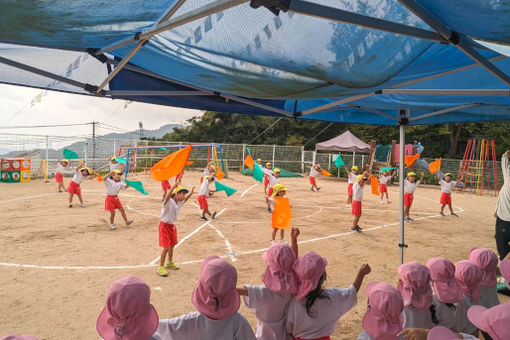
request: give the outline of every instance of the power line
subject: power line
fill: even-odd
[[[26,103],[26,104],[19,109],[6,121],[2,124],[2,127],[6,125],[5,124],[9,123],[12,120],[25,108],[29,105],[29,102]]]
[[[316,135],[312,138],[306,143],[302,146],[305,146],[310,143],[310,142],[314,140],[326,130],[334,123],[332,122],[328,125]]]
[[[43,125],[23,126],[1,126],[0,129],[18,129],[29,128],[27,129],[34,128],[46,128],[59,127],[78,126],[89,125],[93,123],[82,123],[80,124],[63,124],[47,125]]]
[[[261,133],[249,142],[248,144],[251,144],[266,132],[281,120],[284,117],[281,117],[277,120],[267,128]]]

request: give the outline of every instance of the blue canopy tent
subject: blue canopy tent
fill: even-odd
[[[0,82],[37,88],[189,108],[335,122],[400,126],[400,146],[405,145],[405,125],[463,122],[510,121],[510,22],[509,18],[510,0],[491,2],[480,0],[313,0],[172,0],[105,2],[97,0],[82,1],[20,2],[0,0]],[[401,206],[400,231],[400,261],[403,262],[404,240],[403,204],[403,162],[401,158],[400,174]]]

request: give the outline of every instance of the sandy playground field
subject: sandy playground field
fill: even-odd
[[[104,305],[108,287],[113,281],[128,275],[138,275],[152,287],[152,300],[161,318],[170,318],[194,310],[190,300],[192,290],[199,276],[200,262],[205,257],[214,254],[227,257],[238,268],[239,284],[260,284],[265,265],[260,255],[270,244],[270,218],[263,197],[263,187],[251,178],[232,173],[223,183],[240,190],[228,199],[224,192],[216,193],[209,201],[211,209],[219,211],[217,219],[205,224],[200,220],[196,196],[182,209],[178,227],[180,243],[175,252],[175,260],[182,268],[165,278],[157,276],[155,260],[159,258],[158,227],[162,192],[160,184],[142,175],[130,178],[142,180],[150,194],[145,197],[132,189],[119,194],[129,217],[135,218],[134,225],[126,227],[117,213],[117,231],[110,231],[107,224],[108,213],[104,211],[105,186],[95,181],[86,181],[82,186],[86,207],[67,208],[68,194],[56,192],[55,182],[45,183],[40,180],[16,184],[0,184],[0,307],[0,335],[11,333],[33,334],[46,339],[98,339],[95,327],[96,319]],[[319,192],[311,192],[306,178],[283,178],[293,209],[293,225],[301,229],[300,252],[315,250],[328,259],[328,287],[346,287],[352,282],[360,265],[367,262],[373,267],[367,281],[386,281],[395,285],[397,281],[398,249],[398,186],[389,187],[391,204],[379,204],[378,198],[365,189],[364,212],[360,225],[365,229],[363,234],[350,233],[351,220],[350,209],[345,209],[346,181],[318,177],[318,183],[323,189]],[[454,207],[460,218],[438,216],[440,188],[423,186],[417,190],[411,215],[416,221],[406,225],[406,261],[416,260],[424,263],[432,256],[444,256],[455,262],[467,258],[469,250],[476,246],[495,249],[493,212],[497,198],[490,196],[481,197],[470,194],[453,194]],[[366,308],[365,283],[359,295],[358,305],[340,320],[333,339],[355,339],[361,330],[361,320]],[[182,183],[187,187],[199,183],[200,172],[186,172]],[[254,315],[242,304],[241,311],[255,328]]]

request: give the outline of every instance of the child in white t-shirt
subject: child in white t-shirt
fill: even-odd
[[[321,164],[315,164],[311,167],[309,177],[309,181],[311,185],[311,190],[312,192],[316,190],[315,189],[318,191],[320,190],[320,186],[319,188],[316,183],[316,178],[319,174],[321,170],[320,165]]]
[[[391,203],[389,199],[387,185],[388,181],[390,181],[396,174],[396,170],[394,170],[391,174],[387,171],[383,171],[379,173],[379,183],[380,203],[382,204],[384,203],[383,198],[384,200],[384,196],[386,196],[386,200],[388,204]]]
[[[282,340],[291,339],[285,329],[285,319],[287,307],[292,297],[297,291],[297,279],[292,269],[294,263],[297,255],[297,238],[299,234],[299,229],[293,228],[291,233],[292,243],[292,248],[283,243],[274,243],[262,257],[267,262],[267,267],[263,277],[264,285],[246,285],[236,289],[243,298],[246,306],[253,311],[257,319],[257,325],[256,338],[262,340]]]
[[[70,161],[66,159],[61,159],[63,160],[60,160],[55,163],[56,167],[55,174],[55,180],[58,185],[58,192],[61,192],[66,191],[65,186],[63,180],[63,174],[71,168],[71,163]]]
[[[357,293],[361,286],[363,279],[371,270],[368,264],[362,265],[353,284],[345,289],[330,288],[324,289],[322,286],[327,277],[325,269],[328,261],[313,251],[310,251],[298,257],[293,266],[294,271],[298,279],[298,290],[296,296],[290,301],[287,313],[286,330],[295,339],[329,339],[330,335],[333,334],[338,320],[353,307],[357,304]]]
[[[414,194],[419,184],[423,182],[424,176],[424,172],[422,172],[420,180],[416,181],[416,173],[412,172],[409,172],[406,179],[404,181],[404,219],[406,222],[410,222],[414,220],[409,216],[410,211],[414,198]]]
[[[119,192],[128,188],[130,186],[125,183],[121,181],[122,172],[116,168],[115,170],[111,171],[105,176],[103,178],[103,182],[106,187],[106,191],[107,195],[105,199],[105,210],[110,212],[110,229],[115,231],[116,227],[114,223],[115,217],[115,211],[117,208],[120,212],[127,226],[131,224],[135,221],[133,220],[128,220],[124,209],[118,195]]]
[[[449,213],[453,216],[457,217],[459,216],[454,212],[453,212],[451,195],[455,186],[456,186],[457,182],[452,180],[452,173],[446,173],[443,180],[438,174],[438,179],[440,184],[442,193],[440,199],[441,209],[440,214],[444,217],[444,209],[447,204],[451,212]]]
[[[192,312],[173,319],[160,319],[157,333],[165,340],[255,340],[256,338],[248,322],[238,311],[240,304],[240,297],[236,290],[237,274],[235,267],[217,256],[212,256],[205,259],[202,263],[200,279],[194,289],[191,301],[198,312]]]
[[[262,168],[262,169],[264,173],[264,178],[263,182],[264,186],[264,191],[266,195],[267,193],[267,188],[270,183],[269,180],[269,176],[274,174],[270,162],[267,162],[265,168]]]
[[[362,232],[362,228],[359,225],[359,220],[362,214],[362,205],[363,193],[364,185],[368,182],[370,182],[370,178],[369,174],[366,170],[362,175],[357,176],[356,181],[353,185],[352,192],[352,207],[351,211],[353,216],[353,220],[351,230],[360,233]]]
[[[480,284],[482,280],[482,273],[478,266],[472,262],[467,260],[463,260],[455,263],[455,278],[461,289],[464,295],[463,300],[457,304],[455,312],[456,331],[472,334],[478,329],[471,323],[467,316],[468,309],[472,306],[480,301]]]
[[[494,307],[500,303],[497,292],[497,279],[498,257],[492,250],[484,248],[474,248],[470,250],[469,260],[478,266],[482,273],[482,280],[480,283],[480,301],[478,304],[488,308]]]
[[[358,175],[358,167],[355,165],[353,165],[350,172],[346,167],[346,169],[348,180],[348,186],[347,190],[348,192],[348,196],[346,204],[346,207],[351,207],[353,196],[353,186],[356,181],[356,179]]]
[[[94,173],[90,168],[85,167],[83,162],[79,161],[72,179],[66,191],[69,193],[69,208],[73,207],[72,203],[74,194],[77,195],[80,202],[81,207],[85,207],[82,197],[80,184],[91,175]]]
[[[267,175],[269,182],[270,187],[267,193],[267,197],[272,197],[273,191],[274,186],[280,183],[280,170],[279,168],[275,168],[271,171],[274,172],[271,174],[267,173]]]
[[[207,176],[203,177],[202,183],[200,187],[197,199],[200,208],[202,212],[201,219],[205,221],[208,221],[206,214],[210,216],[212,220],[216,217],[216,212],[211,213],[209,209],[207,198],[213,194],[208,186],[216,179],[212,174],[211,176]]]

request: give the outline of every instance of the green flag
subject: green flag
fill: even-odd
[[[78,153],[77,155],[74,151],[67,149],[63,149],[63,154],[64,158],[69,159],[79,159]]]
[[[225,191],[228,197],[232,196],[236,191],[237,193],[237,189],[232,188],[225,185],[217,181],[215,181],[216,190],[219,191]]]
[[[125,158],[115,157],[116,162],[123,164],[127,164],[127,160]]]
[[[251,153],[251,151],[249,147],[246,147],[246,150],[249,155],[252,156]]]
[[[338,155],[334,162],[337,167],[340,167],[345,165],[344,161],[343,160],[340,155]]]
[[[255,162],[253,170],[253,178],[261,183],[263,182],[263,179],[264,173],[260,166]]]
[[[145,195],[148,195],[148,193],[144,188],[141,182],[139,181],[133,181],[125,180],[123,181],[134,189]]]
[[[380,170],[381,173],[385,171],[391,172],[393,170],[398,169],[394,167],[387,167]]]

